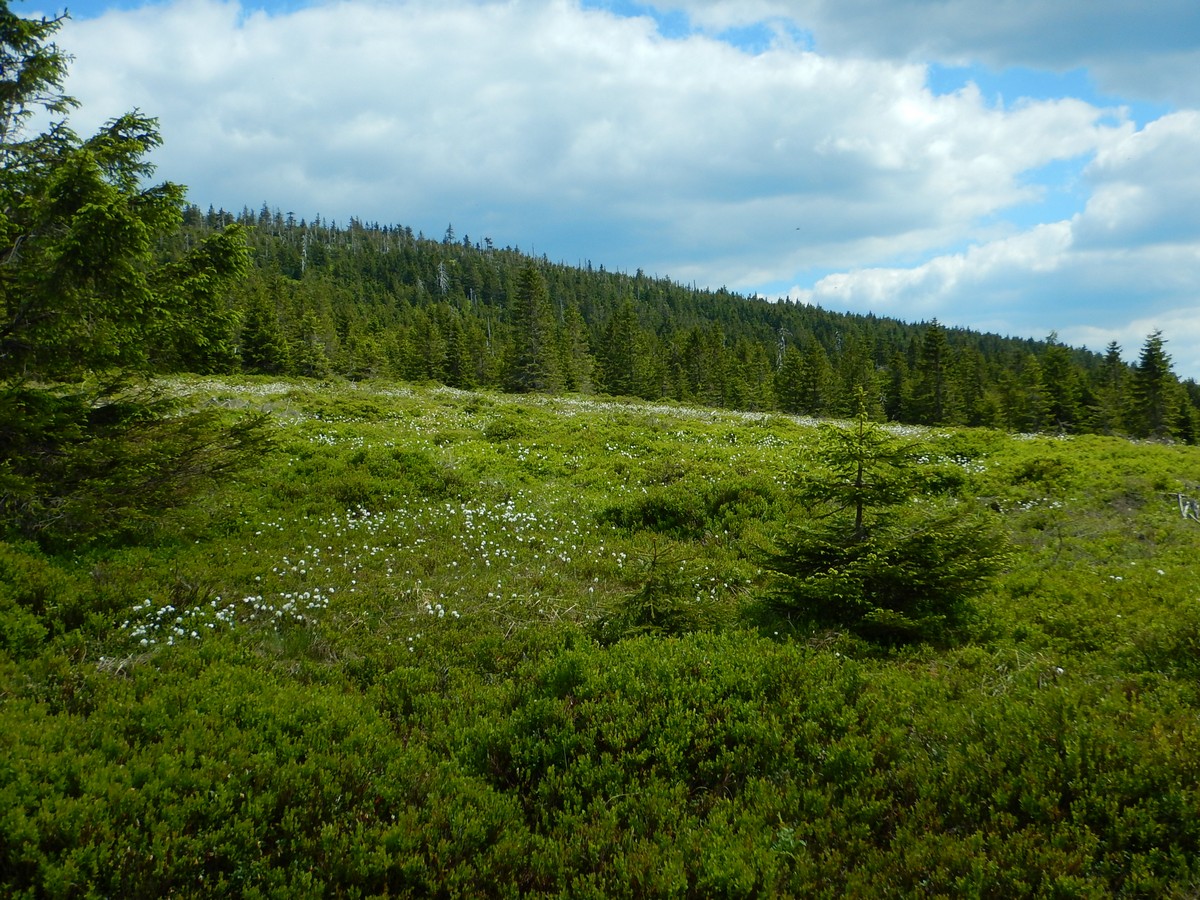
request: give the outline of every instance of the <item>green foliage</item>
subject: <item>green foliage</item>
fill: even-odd
[[[680,539],[698,539],[710,535],[740,534],[749,521],[766,515],[779,496],[778,486],[762,478],[747,477],[713,482],[697,478],[686,478],[666,484],[648,487],[644,494],[627,501],[610,505],[600,511],[599,521],[632,532],[644,530]]]
[[[1132,433],[1138,437],[1168,438],[1178,433],[1184,397],[1172,371],[1171,360],[1164,347],[1165,342],[1159,330],[1148,336],[1133,373],[1131,398],[1133,405],[1129,417],[1132,424]]]
[[[240,340],[241,365],[246,372],[266,374],[280,374],[287,370],[291,364],[288,346],[278,319],[278,313],[270,298],[263,292],[252,296],[245,314]]]
[[[606,393],[618,396],[637,396],[651,398],[658,396],[659,387],[656,382],[650,339],[641,326],[636,309],[631,299],[627,297],[613,312],[604,328],[600,372],[601,382]]]
[[[776,392],[782,409],[789,412],[818,416],[830,413],[835,404],[834,374],[825,349],[813,340],[802,351],[791,345],[786,350],[776,378]]]
[[[16,660],[25,659],[38,655],[49,633],[46,623],[53,619],[55,609],[63,600],[63,594],[70,590],[70,581],[37,554],[0,541],[0,648]]]
[[[505,389],[516,392],[554,392],[562,387],[562,375],[549,295],[545,280],[532,263],[525,266],[519,273],[512,309],[514,342],[507,368]]]
[[[332,502],[331,509],[338,510],[362,508],[371,509],[407,498],[436,500],[455,496],[463,486],[458,475],[427,451],[400,448],[349,446],[334,454],[315,454],[302,450],[294,456],[287,491],[288,495],[309,493],[303,486],[307,484],[319,484]]]
[[[749,410],[778,410],[805,415],[853,415],[858,387],[866,390],[872,417],[932,425],[961,424],[1014,430],[1124,433],[1131,424],[1110,413],[1132,411],[1132,366],[1056,342],[1005,338],[932,323],[913,324],[689,287],[665,279],[551,262],[490,241],[445,243],[400,226],[351,222],[347,227],[243,209],[239,214],[188,207],[184,232],[170,244],[178,250],[235,221],[244,228],[254,251],[254,268],[233,292],[242,323],[241,364],[244,370],[314,377],[385,378],[436,382],[463,389],[478,387],[527,391],[526,382],[546,383],[553,392],[599,393]],[[1195,397],[1179,393],[1185,414],[1169,431],[1176,440],[1193,440]],[[274,327],[284,334],[287,353],[274,352]],[[1100,418],[1093,412],[1102,401],[1108,411]]]
[[[1086,354],[926,326],[919,328],[685,289],[662,280],[531,263],[522,253],[353,222],[347,230],[247,211],[239,218],[263,252],[233,304],[225,292],[246,261],[241,236],[220,212],[189,209],[179,232],[177,187],[143,188],[154,123],[134,114],[81,141],[60,123],[31,138],[21,131],[31,112],[65,113],[65,58],[48,41],[59,21],[19,19],[0,4],[0,651],[0,892],[7,896],[1192,896],[1200,882],[1200,692],[1195,520],[1181,515],[1200,494],[1200,457],[1192,447],[1076,435],[1087,407],[1094,429],[1193,441],[1195,388],[1178,385],[1156,334],[1132,370],[1112,351],[1096,375]],[[156,387],[100,368],[226,370],[238,356],[247,370],[514,386],[520,397],[373,382],[173,379]],[[855,407],[854,422],[817,428],[787,418],[539,394],[591,386],[590,346],[608,333],[597,374],[610,391],[815,414]],[[1055,429],[1056,439],[959,430],[915,433],[875,423],[884,408],[890,416]],[[753,629],[756,547],[776,533],[768,591],[784,616]],[[790,629],[788,617],[853,633]],[[783,474],[805,463],[789,494]]]
[[[958,413],[957,404],[951,372],[951,351],[946,331],[935,318],[929,325],[922,340],[916,370],[916,383],[911,403],[917,421],[927,424],[938,424],[955,420]]]
[[[227,425],[215,411],[173,415],[180,404],[141,387],[104,384],[54,390],[9,384],[0,396],[0,520],[18,533],[49,546],[84,545],[145,537],[160,526],[163,515],[203,488],[258,459],[270,443],[263,418],[245,417]]]
[[[129,379],[152,368],[227,369],[233,359],[234,313],[225,301],[227,283],[245,272],[249,253],[237,225],[215,231],[191,251],[162,261],[158,250],[180,225],[184,190],[176,185],[143,186],[153,167],[144,159],[161,141],[154,121],[135,112],[112,120],[91,138],[80,139],[61,121],[32,138],[23,129],[33,111],[61,114],[75,104],[61,92],[67,60],[49,40],[62,20],[24,20],[11,12],[0,5],[0,56],[4,63],[0,95],[0,363],[0,528],[56,546],[69,542],[79,547],[147,533],[164,510],[173,508],[204,481],[229,473],[263,450],[262,422],[251,418],[224,428],[212,414],[189,414]]]
[[[28,377],[59,378],[113,366],[192,366],[204,370],[226,369],[232,357],[232,313],[223,303],[222,286],[246,269],[247,251],[236,225],[214,233],[184,258],[158,266],[152,265],[158,244],[180,226],[183,189],[170,183],[143,189],[141,182],[152,170],[143,158],[160,143],[154,120],[134,113],[111,121],[93,137],[80,141],[63,126],[56,127],[50,149],[13,143],[4,147],[5,157],[17,157],[0,178],[0,204],[5,210],[0,242],[0,377],[10,379]],[[22,154],[37,153],[33,160],[21,160]]]
[[[660,545],[657,539],[652,539],[648,550],[633,554],[633,563],[636,568],[637,587],[619,598],[613,611],[600,621],[597,633],[603,641],[643,634],[663,636],[684,634],[701,630],[712,630],[720,626],[721,620],[730,618],[727,611],[723,616],[720,602],[704,589],[702,572],[692,560],[680,553],[678,549]]]
[[[169,665],[94,672],[60,684],[88,713],[50,713],[50,703],[20,690],[0,712],[10,764],[0,779],[6,889],[55,892],[72,882],[98,894],[505,894],[874,895],[894,891],[1004,897],[1062,893],[1161,895],[1196,878],[1195,770],[1187,748],[1200,734],[1171,692],[1151,689],[1135,696],[1082,683],[1055,668],[1021,673],[1004,686],[977,682],[1000,661],[978,651],[947,657],[939,677],[876,668],[798,646],[735,634],[628,640],[607,649],[574,640],[517,640],[506,672],[488,675],[504,659],[495,652],[447,654],[429,664],[399,659],[360,687],[328,678],[305,684],[218,647],[205,654],[179,649]]]
[[[986,588],[988,579],[998,571],[999,558],[994,550],[995,530],[978,519],[965,517],[959,509],[951,506],[910,512],[891,511],[897,519],[873,525],[866,536],[856,540],[849,530],[801,526],[781,541],[769,564],[776,577],[772,598],[782,609],[799,611],[821,626],[845,626],[864,636],[884,640],[908,640],[939,637],[947,627],[963,624],[970,609],[969,600]]]
[[[720,895],[1169,896],[1199,881],[1197,726],[1195,530],[1173,495],[1200,495],[1200,459],[1193,448],[1086,436],[1023,439],[977,430],[883,436],[877,468],[845,466],[838,486],[825,463],[830,429],[711,410],[394,386],[191,378],[170,385],[185,407],[269,412],[278,450],[261,456],[250,477],[218,480],[203,497],[180,498],[175,521],[188,539],[169,541],[166,527],[146,546],[44,549],[29,541],[0,544],[0,892],[9,895],[565,896]],[[952,527],[930,524],[928,545],[913,526],[974,492],[984,495],[1011,538],[1010,564],[973,603],[971,643],[880,647],[872,639],[910,627],[896,619],[858,625],[861,637],[782,638],[737,624],[752,609],[755,543],[785,523],[783,475],[796,459],[849,530],[861,496],[865,527],[934,560]],[[607,520],[608,509],[631,515],[658,492],[682,503],[690,495],[705,521],[670,536],[647,527],[654,519]],[[898,557],[870,574],[926,577]],[[368,502],[348,510],[336,494],[355,484]]]
[[[1079,375],[1072,362],[1068,348],[1058,342],[1056,334],[1052,333],[1046,340],[1046,348],[1040,365],[1046,399],[1046,418],[1045,427],[1062,431],[1074,431],[1083,421],[1082,388]]]
[[[784,611],[796,611],[818,625],[848,627],[863,635],[888,640],[908,640],[934,636],[965,620],[969,599],[983,591],[1003,559],[998,531],[965,502],[941,495],[962,479],[922,460],[932,451],[902,441],[868,420],[864,406],[850,426],[824,425],[812,468],[804,472],[793,494],[807,516],[779,539],[765,562],[774,575],[770,601]]]

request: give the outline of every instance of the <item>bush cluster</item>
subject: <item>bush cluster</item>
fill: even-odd
[[[391,657],[353,681],[332,671],[301,678],[266,668],[228,644],[179,650],[159,664],[84,669],[58,657],[45,657],[41,693],[5,674],[2,871],[10,896],[288,895],[293,896],[723,896],[728,895],[1165,896],[1200,877],[1195,715],[1179,693],[1158,678],[1107,688],[1052,669],[1024,672],[999,693],[980,690],[979,675],[995,660],[967,652],[950,658],[939,678],[749,635],[640,638],[603,649],[571,633],[482,642],[459,630],[424,661]]]
[[[773,605],[774,581],[755,569],[763,540],[793,534],[811,507],[790,503],[802,475],[833,484],[818,454],[828,432],[776,421],[770,443],[727,439],[733,425],[707,411],[612,409],[381,388],[344,422],[329,417],[338,387],[220,384],[220,394],[260,408],[291,392],[272,445],[249,477],[227,480],[203,502],[186,501],[144,541],[61,553],[13,536],[0,546],[0,891],[13,896],[851,896],[1185,896],[1199,881],[1198,678],[1193,523],[1180,518],[1175,494],[1200,483],[1200,462],[1189,448],[1130,444],[1111,439],[1029,440],[986,434],[910,435],[915,473],[956,502],[988,505],[1012,548],[954,631],[883,640],[862,622],[810,621]],[[655,516],[620,518],[669,493],[682,503],[692,490],[705,525],[677,531]],[[346,509],[332,488],[355,478],[370,486],[371,505]],[[178,382],[177,395],[197,405],[214,385]],[[488,422],[521,421],[521,436],[497,442]]]

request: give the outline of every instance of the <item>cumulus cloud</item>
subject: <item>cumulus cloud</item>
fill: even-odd
[[[1200,114],[1184,112],[1162,118],[1103,147],[1085,173],[1094,190],[1085,210],[1070,220],[1041,225],[1020,234],[976,245],[961,253],[940,255],[910,268],[869,267],[823,278],[812,288],[797,287],[793,294],[803,301],[898,315],[917,315],[1008,334],[1040,335],[1058,330],[1061,338],[1100,350],[1111,340],[1135,350],[1149,332],[1160,328],[1176,344],[1179,372],[1193,376],[1200,374],[1200,232],[1193,212],[1200,207],[1200,179],[1188,161],[1200,155]]]
[[[1070,98],[994,109],[972,87],[941,97],[928,91],[924,66],[826,57],[789,46],[753,55],[705,35],[667,41],[648,18],[628,18],[563,2],[320,3],[288,15],[245,14],[236,3],[194,0],[73,24],[64,37],[78,59],[70,87],[93,115],[136,105],[161,116],[166,146],[158,158],[164,175],[192,184],[195,199],[239,206],[257,200],[382,221],[470,221],[520,237],[544,222],[536,239],[552,251],[556,233],[596,235],[595,254],[677,275],[738,286],[785,280],[803,267],[848,265],[864,257],[899,258],[955,241],[990,214],[1037,198],[1021,174],[1046,163],[1087,155],[1129,130],[1109,112]]]
[[[1082,246],[1115,248],[1148,244],[1194,242],[1200,240],[1200,218],[1196,214],[1200,193],[1200,173],[1195,164],[1200,146],[1200,112],[1187,111],[1166,116],[1103,147],[1084,173],[1095,186],[1076,231]]]
[[[940,319],[993,330],[1003,327],[1013,308],[1021,309],[1025,303],[1024,284],[1032,278],[1053,276],[1062,266],[1073,241],[1069,222],[1042,225],[1022,234],[973,246],[963,252],[937,256],[919,265],[908,267],[873,267],[830,275],[820,279],[812,289],[795,286],[790,295],[801,302],[841,306],[906,318]]]
[[[811,32],[818,50],[825,53],[909,60],[936,59],[949,64],[981,63],[996,68],[1022,66],[1057,71],[1087,68],[1101,89],[1117,96],[1200,106],[1200,82],[1194,77],[1200,66],[1200,6],[1191,0],[1161,0],[1149,7],[1120,0],[1028,0],[1000,3],[989,0],[954,0],[945,3],[928,0],[655,0],[654,6],[685,11],[699,27],[720,31],[763,21],[784,22]]]

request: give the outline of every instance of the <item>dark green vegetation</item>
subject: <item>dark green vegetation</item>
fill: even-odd
[[[653,895],[1188,896],[1200,885],[1200,656],[1200,583],[1194,563],[1200,524],[1181,517],[1176,492],[1197,496],[1200,457],[1194,449],[1093,436],[1018,439],[983,430],[888,434],[924,450],[918,468],[1010,540],[1005,567],[927,641],[900,641],[775,607],[762,553],[811,517],[801,497],[820,429],[781,417],[568,398],[518,397],[377,385],[182,380],[170,386],[191,407],[270,414],[277,449],[202,501],[182,505],[145,540],[50,555],[16,539],[0,545],[0,810],[0,863],[6,893],[55,896],[188,894]],[[891,501],[903,522],[931,514],[923,500]]]
[[[917,345],[898,323],[872,323],[917,348],[911,392],[878,392],[905,370],[869,363],[869,331],[845,331],[837,366],[817,352],[821,328],[868,322],[540,263],[513,252],[374,229],[255,222],[256,268],[247,270],[238,229],[212,231],[173,186],[142,187],[154,122],[133,115],[84,140],[62,127],[28,138],[20,129],[29,108],[67,109],[52,23],[17,19],[0,1],[0,315],[0,892],[13,897],[303,896],[1196,896],[1200,880],[1200,578],[1195,567],[1200,451],[1181,443],[1136,443],[1106,435],[1009,436],[997,430],[879,424],[880,411],[951,423],[966,415],[958,361],[976,359],[985,398],[1076,384],[1028,426],[1085,427],[1186,438],[1191,406],[1155,335],[1135,368],[1031,344],[1022,358],[1058,375],[1027,384],[1000,362],[1014,345],[990,340],[926,327]],[[595,387],[661,399],[665,383],[704,403],[751,406],[819,396],[856,417],[840,426],[771,413],[596,398]],[[789,344],[765,379],[749,376],[777,334],[776,314],[813,322],[803,369]],[[410,379],[508,387],[514,394],[363,378],[363,360]],[[672,342],[689,334],[707,362],[676,366]],[[495,274],[495,291],[461,287],[470,260]],[[220,374],[237,367],[318,373],[327,380]],[[436,281],[404,280],[437,257]],[[270,269],[291,245],[298,271]],[[686,326],[649,326],[668,307]]]
[[[889,641],[931,637],[963,620],[971,597],[984,590],[1004,559],[1005,538],[974,503],[950,496],[967,482],[955,465],[931,463],[926,442],[900,439],[869,420],[864,396],[860,393],[859,413],[849,426],[825,425],[789,498],[805,507],[805,516],[778,540],[779,547],[767,555],[766,565],[775,575],[774,606],[830,626],[845,626],[861,634]]]
[[[1103,355],[1067,348],[1052,334],[1044,341],[1020,340],[944,327],[936,321],[916,324],[685,287],[664,278],[608,272],[601,267],[556,264],[448,231],[440,242],[398,226],[299,220],[263,207],[258,214],[187,208],[179,245],[198,241],[235,222],[245,228],[252,251],[253,269],[228,300],[239,324],[227,332],[226,342],[238,346],[242,373],[426,380],[454,387],[591,393],[810,415],[854,415],[859,391],[866,391],[871,416],[914,424],[986,426],[1021,432],[1098,433],[1196,440],[1200,387],[1175,377],[1161,334],[1150,335],[1136,364],[1126,365],[1116,344]]]
[[[61,121],[32,136],[25,126],[38,110],[61,115],[75,104],[60,92],[67,62],[50,40],[60,22],[22,19],[0,6],[0,513],[6,525],[48,547],[136,533],[162,511],[263,448],[264,430],[252,419],[226,428],[209,413],[180,410],[144,380],[148,373],[165,369],[201,370],[233,363],[236,346],[226,338],[235,320],[226,303],[226,287],[247,271],[248,253],[237,225],[219,229],[177,254],[165,248],[181,228],[182,187],[168,183],[146,188],[141,182],[153,171],[144,158],[160,142],[154,121],[136,113],[118,117],[90,138],[80,138]]]

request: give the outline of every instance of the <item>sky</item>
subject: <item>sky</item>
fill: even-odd
[[[587,263],[764,297],[1023,337],[1048,337],[1100,351],[1116,340],[1132,362],[1151,331],[1162,330],[1178,375],[1200,379],[1200,2],[1173,0],[730,0],[83,0],[71,4],[57,43],[75,57],[66,90],[82,103],[71,122],[82,133],[134,107],[159,119],[164,143],[153,155],[158,178],[187,184],[191,202],[234,210],[267,206],[302,218],[406,225],[439,239],[451,224],[457,236],[519,248],[569,264]],[[41,0],[18,0],[10,6],[23,16],[63,11]]]

